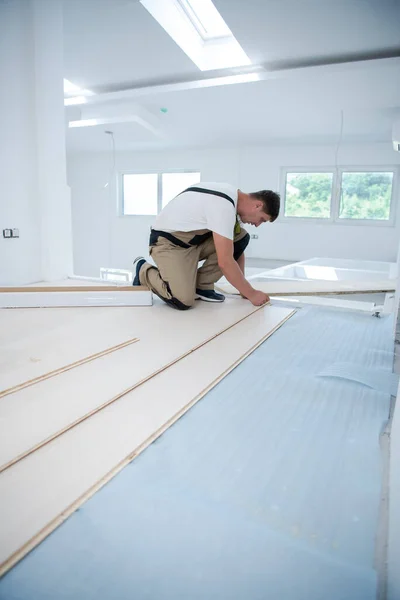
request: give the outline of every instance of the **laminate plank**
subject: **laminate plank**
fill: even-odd
[[[393,292],[395,289],[395,280],[391,279],[376,281],[316,281],[318,280],[303,281],[271,280],[267,281],[255,278],[251,280],[253,287],[266,293],[271,296],[302,296],[313,295],[311,296],[335,294],[336,295],[347,295],[365,293],[380,293]],[[218,290],[224,293],[238,294],[237,289],[227,283],[218,285]]]
[[[182,312],[174,311],[163,305],[153,308],[146,313],[137,313],[137,309],[121,315],[139,335],[140,342],[122,347],[112,353],[105,354],[94,361],[83,363],[76,369],[66,370],[51,378],[45,377],[35,383],[0,399],[0,472],[42,445],[46,444],[69,428],[77,425],[99,410],[116,401],[155,373],[160,371],[233,325],[238,321],[251,315],[256,309],[246,301],[229,300],[223,305],[216,306],[204,303],[197,307],[195,311]],[[115,324],[109,311],[104,314],[105,340],[109,329]],[[70,321],[70,328],[74,333],[74,339],[80,339],[80,334]]]
[[[136,322],[130,318],[131,309],[117,308],[112,310],[101,308],[95,310],[79,308],[35,310],[29,309],[0,311],[0,392],[40,377],[110,348],[125,343],[137,337],[135,324],[145,317],[146,308],[137,307]]]
[[[48,535],[84,502],[131,461],[180,417],[210,389],[289,318],[295,312],[282,308],[267,306],[257,310],[250,316],[185,357],[105,409],[27,457],[0,475],[0,496],[2,500],[2,535],[0,548],[1,574],[5,572]]]
[[[14,393],[20,390],[56,376],[67,371],[92,361],[96,359],[121,349],[139,341],[139,338],[133,338],[115,346],[106,349],[78,360],[74,362],[29,380],[23,382],[0,392],[0,398],[7,395]]]

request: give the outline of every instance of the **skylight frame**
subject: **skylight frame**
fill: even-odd
[[[253,64],[232,33],[223,37],[212,37],[208,39],[204,39],[183,7],[181,0],[139,0],[142,5],[201,71],[217,70],[248,66]],[[214,5],[214,9],[218,12]]]
[[[198,14],[196,7],[191,5],[198,0],[176,0],[187,17],[191,22],[193,26],[204,42],[232,37],[233,35],[230,29],[211,0],[201,0],[202,5],[207,7],[209,14],[208,16]],[[219,28],[219,33],[215,32],[216,28]],[[205,22],[206,17],[208,22]]]

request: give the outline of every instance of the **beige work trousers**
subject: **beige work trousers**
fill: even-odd
[[[140,271],[140,283],[149,288],[162,299],[176,308],[183,310],[191,307],[194,303],[197,289],[214,289],[214,285],[222,276],[222,272],[218,265],[217,255],[212,235],[202,243],[185,248],[175,244],[161,235],[155,244],[150,246],[149,252],[157,267],[149,263],[145,263]],[[195,235],[207,233],[205,229],[201,231],[181,232],[173,232],[173,236],[187,245]],[[237,247],[239,243],[248,242],[249,235],[242,227],[239,233],[235,234],[233,246]],[[205,263],[198,269],[198,263],[204,259]]]

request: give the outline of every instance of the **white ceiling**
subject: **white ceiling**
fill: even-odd
[[[375,54],[383,50],[394,49],[400,50],[400,3],[396,0],[230,0],[214,0],[214,3],[221,13],[250,58],[255,62],[292,62],[302,61],[311,62],[321,59],[329,59],[337,57],[349,57],[353,54],[370,53]]]
[[[228,69],[218,73],[202,73],[173,41],[137,0],[65,0],[65,78],[96,93],[82,110],[77,107],[66,110],[70,119],[109,116],[122,122],[67,130],[68,151],[109,151],[110,140],[103,130],[114,130],[117,150],[237,144],[304,143],[337,143],[343,110],[343,142],[390,141],[392,124],[400,112],[400,0],[214,0],[215,5],[254,64],[263,67],[263,81],[192,89],[195,82],[219,75],[230,75],[239,71]],[[157,130],[156,135],[124,120],[137,110],[141,111]],[[166,114],[159,111],[163,106],[169,110]]]
[[[95,91],[102,91],[124,87],[144,81],[175,78],[177,74],[181,76],[190,76],[196,73],[196,67],[137,0],[64,0],[64,44],[65,78],[85,88]]]

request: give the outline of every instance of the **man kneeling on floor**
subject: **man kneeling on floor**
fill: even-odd
[[[147,263],[143,257],[137,258],[134,263],[135,267],[133,286],[142,285],[148,287],[165,302],[178,309],[185,310],[193,306],[195,299],[200,299],[212,302],[221,302],[226,298],[214,290],[214,284],[224,275],[229,282],[234,287],[255,306],[260,306],[269,301],[268,295],[253,288],[244,276],[245,264],[244,251],[249,242],[250,236],[239,223],[247,223],[257,227],[263,223],[275,221],[279,214],[280,198],[275,192],[268,190],[251,193],[245,193],[226,183],[200,183],[187,189],[170,201],[157,217],[150,235],[150,255],[158,267]],[[198,269],[198,262],[205,260],[204,264]]]

